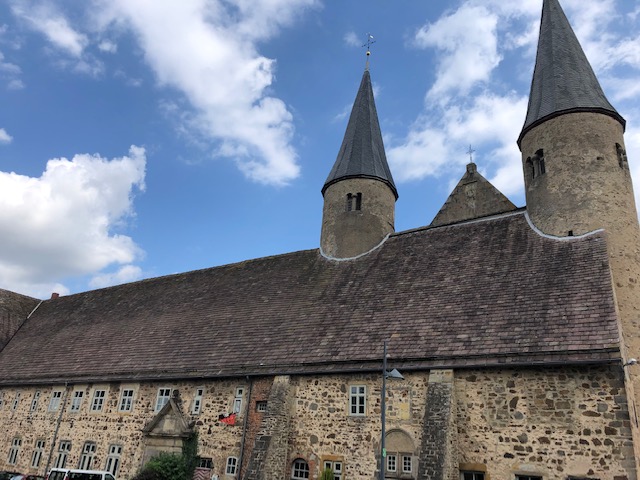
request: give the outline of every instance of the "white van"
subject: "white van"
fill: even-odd
[[[106,471],[72,469],[71,469],[53,468],[49,473],[46,480],[116,480],[112,474]]]

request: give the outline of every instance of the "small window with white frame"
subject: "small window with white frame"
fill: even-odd
[[[391,472],[393,473],[397,472],[397,456],[394,454],[387,454],[386,469],[387,472]]]
[[[364,416],[366,413],[366,386],[362,385],[352,385],[350,387],[349,412],[351,416]]]
[[[44,451],[45,445],[45,440],[39,439],[35,441],[34,451],[32,455],[31,468],[35,469],[39,468]]]
[[[461,471],[460,474],[460,480],[485,480],[485,476],[484,472],[470,471]]]
[[[195,389],[195,393],[192,406],[192,414],[197,415],[201,413],[202,408],[202,404],[204,392],[204,388],[203,387],[199,387]]]
[[[84,398],[84,391],[78,390],[74,391],[70,408],[71,413],[72,412],[79,412],[81,407],[83,396]]]
[[[161,387],[163,388],[159,388],[156,401],[155,408],[155,412],[159,412],[169,401],[171,396],[171,388],[165,387]]]
[[[238,467],[238,459],[235,457],[228,457],[227,459],[225,473],[227,475],[236,475]]]
[[[106,390],[102,389],[95,389],[91,406],[91,412],[99,412],[103,410],[104,405],[106,397]]]
[[[256,404],[256,410],[257,412],[261,412],[263,413],[267,411],[268,405],[267,401],[257,401]]]
[[[329,469],[333,472],[334,480],[342,480],[343,476],[342,477],[343,467],[343,461],[327,460],[323,460],[323,470]]]
[[[242,414],[241,413],[242,409],[242,405],[244,393],[244,389],[245,388],[241,387],[236,388],[233,404],[232,413]]]
[[[96,449],[96,443],[89,441],[83,445],[82,454],[80,458],[79,464],[78,468],[82,470],[92,470]]]
[[[31,404],[30,408],[30,412],[35,412],[37,409],[39,403],[40,395],[41,397],[41,392],[40,390],[36,390],[33,395]]]
[[[12,440],[11,449],[10,447],[7,463],[14,466],[17,462],[21,445],[22,443],[22,438],[16,437]]]
[[[294,461],[292,465],[291,476],[291,480],[304,480],[309,478],[309,474],[310,472],[308,463],[303,459],[299,458]]]
[[[105,470],[112,474],[114,476],[116,476],[119,468],[122,452],[122,445],[110,445],[108,454],[105,466]]]
[[[63,392],[60,390],[53,390],[48,409],[49,412],[53,412],[57,411],[60,406],[61,401]]]
[[[412,455],[408,455],[404,454],[406,455],[402,455],[402,473],[404,474],[408,474],[412,473],[413,469]]]
[[[120,399],[118,410],[121,412],[131,412],[133,409],[134,389],[122,389]]]
[[[61,440],[58,449],[58,453],[55,464],[55,468],[65,468],[69,454],[70,454],[72,445],[70,440]]]
[[[16,411],[19,405],[21,394],[20,392],[16,392],[12,406],[12,411]]]

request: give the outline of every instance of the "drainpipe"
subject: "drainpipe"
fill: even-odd
[[[247,380],[249,384],[249,388],[247,398],[247,403],[243,425],[243,430],[241,442],[240,453],[239,462],[238,460],[239,468],[239,477],[242,478],[243,468],[244,450],[248,425],[248,421],[250,413],[250,408],[249,410],[251,400],[253,381],[248,375]]]
[[[45,469],[45,476],[49,470],[50,464],[51,464],[51,460],[57,439],[59,428],[62,420],[62,416],[65,409],[70,390],[66,381],[65,384],[65,394],[62,405],[60,409],[60,413],[59,413],[50,450]]]

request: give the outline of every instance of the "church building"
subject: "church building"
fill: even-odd
[[[558,1],[543,0],[540,34],[527,114],[519,137],[527,207],[517,208],[470,164],[431,224],[396,233],[393,218],[399,193],[386,158],[369,71],[364,71],[338,157],[321,189],[324,205],[319,248],[161,277],[42,301],[0,289],[0,430],[0,469],[41,475],[53,467],[109,470],[120,480],[130,479],[157,452],[180,452],[185,441],[197,433],[200,461],[195,478],[223,480],[315,480],[329,467],[337,480],[637,480],[640,438],[637,410],[640,392],[640,324],[640,231],[624,141],[625,120],[607,99]]]

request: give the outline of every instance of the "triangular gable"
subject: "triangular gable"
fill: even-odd
[[[187,437],[191,434],[192,430],[189,422],[183,414],[178,404],[174,398],[170,398],[168,403],[163,407],[143,429],[143,435],[153,437]]]
[[[453,190],[432,222],[430,226],[437,226],[455,223],[462,221],[515,210],[516,206],[477,171],[475,163],[468,163],[466,172]]]

